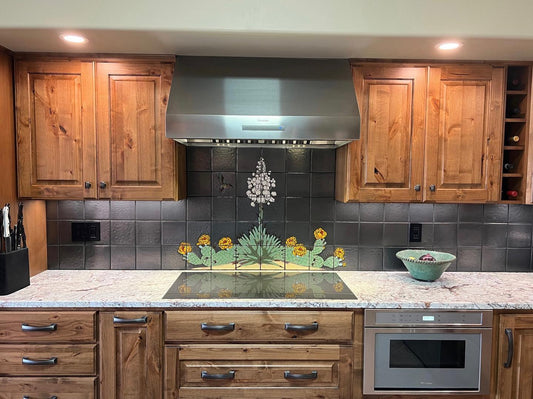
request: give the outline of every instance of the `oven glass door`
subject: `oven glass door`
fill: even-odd
[[[375,372],[374,377],[375,389],[392,390],[408,389],[413,390],[467,390],[478,391],[480,384],[481,333],[415,333],[375,333]]]

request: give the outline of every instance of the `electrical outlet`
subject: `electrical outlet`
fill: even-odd
[[[411,223],[409,226],[409,242],[421,242],[422,236],[422,224],[415,223]]]
[[[71,226],[72,240],[73,242],[88,241],[100,241],[100,222],[72,222]]]

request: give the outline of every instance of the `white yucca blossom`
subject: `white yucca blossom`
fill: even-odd
[[[252,177],[247,179],[248,185],[248,189],[246,193],[247,197],[252,201],[251,206],[255,207],[256,204],[269,204],[275,201],[276,191],[271,191],[276,185],[275,179],[270,176],[271,172],[266,170],[266,165],[263,158],[260,158],[257,164],[256,172],[252,173]]]

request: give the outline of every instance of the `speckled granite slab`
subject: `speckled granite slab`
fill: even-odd
[[[146,307],[165,308],[217,308],[221,307],[250,308],[423,308],[446,309],[524,309],[533,310],[533,273],[446,273],[436,282],[422,282],[412,279],[407,272],[360,272],[346,271],[337,273],[358,298],[354,300],[298,299],[297,292],[294,298],[278,299],[233,299],[226,291],[216,298],[176,299],[161,299],[182,272],[178,271],[99,271],[73,270],[69,271],[46,271],[32,278],[30,286],[10,295],[0,297],[0,308],[55,308],[59,307],[88,308],[115,308],[119,307],[134,308]]]

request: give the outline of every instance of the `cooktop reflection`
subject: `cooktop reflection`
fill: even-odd
[[[274,271],[264,272],[183,272],[168,290],[163,299],[233,298],[246,299],[260,298],[269,299],[358,299],[351,291],[337,274],[333,272],[278,272]]]

